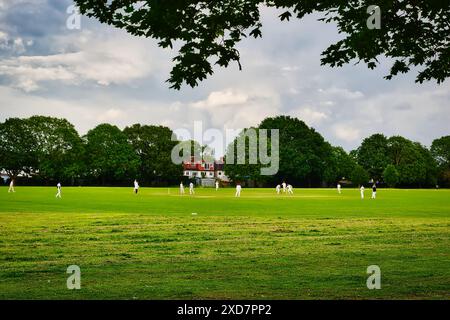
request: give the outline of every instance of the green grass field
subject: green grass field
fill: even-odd
[[[370,190],[366,190],[366,200],[361,200],[357,189],[344,189],[342,196],[332,189],[296,189],[294,196],[277,196],[272,189],[243,189],[241,199],[234,198],[234,189],[197,189],[195,196],[179,196],[176,188],[142,189],[136,197],[129,188],[63,188],[63,199],[55,199],[56,188],[18,187],[15,194],[8,194],[6,188],[0,188],[0,299],[448,299],[450,295],[450,190],[404,190],[378,189],[378,199],[370,200]],[[66,286],[66,268],[73,263],[81,268],[81,290],[68,290]],[[370,264],[381,267],[381,290],[368,290],[366,269]]]

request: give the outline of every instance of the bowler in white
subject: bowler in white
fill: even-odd
[[[242,185],[238,184],[236,186],[236,192],[235,197],[240,197],[241,190],[241,186]]]

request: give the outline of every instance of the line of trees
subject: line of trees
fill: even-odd
[[[438,184],[445,186],[450,186],[450,135],[434,140],[430,149],[417,142],[412,141],[400,136],[387,137],[381,134],[375,134],[365,139],[357,149],[347,153],[340,147],[333,146],[329,143],[316,131],[308,126],[301,120],[285,116],[279,116],[272,118],[265,118],[257,128],[264,129],[279,129],[279,150],[280,160],[278,173],[273,176],[264,176],[260,175],[261,164],[251,165],[225,165],[225,170],[230,179],[248,181],[256,185],[274,185],[285,179],[296,186],[314,187],[335,185],[338,181],[345,180],[350,181],[355,185],[366,183],[372,180],[393,187],[434,187]],[[245,134],[245,129],[234,143]]]
[[[168,127],[143,125],[136,124],[121,130],[117,127],[109,124],[101,124],[88,132],[85,136],[81,137],[70,122],[64,119],[40,116],[35,116],[25,119],[11,118],[0,124],[0,169],[12,179],[16,179],[19,174],[26,174],[28,183],[45,184],[61,181],[71,185],[77,184],[90,185],[119,185],[129,183],[136,178],[143,183],[153,185],[175,183],[182,174],[182,166],[173,164],[170,158],[171,151],[178,141],[171,141],[173,132]]]
[[[26,119],[11,118],[0,124],[0,170],[13,179],[24,173],[28,178],[26,183],[41,184],[49,184],[58,181],[72,185],[119,185],[128,184],[135,178],[145,185],[166,185],[179,183],[183,170],[181,165],[172,164],[171,151],[178,141],[172,140],[173,134],[172,130],[166,127],[135,124],[122,130],[110,124],[100,124],[81,137],[71,123],[64,119],[40,116],[34,116]],[[273,176],[264,176],[260,174],[261,164],[225,164],[225,172],[233,181],[247,181],[259,186],[271,186],[283,180],[288,180],[292,185],[311,187],[333,185],[343,179],[359,185],[372,179],[393,187],[433,187],[437,184],[450,187],[450,135],[432,141],[431,149],[400,136],[387,137],[381,134],[375,134],[363,140],[358,148],[348,153],[340,147],[332,146],[319,133],[299,119],[285,116],[264,119],[257,128],[266,129],[279,129],[279,148],[280,160],[278,173]]]

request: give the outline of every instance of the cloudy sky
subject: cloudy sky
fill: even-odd
[[[314,16],[301,21],[279,22],[275,10],[263,10],[263,39],[247,39],[239,46],[243,71],[234,65],[226,69],[216,68],[215,74],[195,88],[184,87],[179,91],[171,90],[166,82],[171,68],[171,60],[175,53],[158,47],[153,40],[133,37],[124,32],[83,17],[80,30],[70,30],[65,26],[71,0],[0,0],[0,122],[9,117],[25,117],[37,114],[68,118],[82,135],[99,123],[108,122],[122,127],[135,123],[166,125],[173,129],[192,128],[194,121],[203,121],[204,128],[235,129],[256,125],[266,117],[282,114],[298,117],[317,130],[334,145],[342,145],[347,151],[357,147],[363,138],[379,131],[389,136],[399,134],[427,145],[435,138],[450,134],[450,81],[440,85],[434,83],[414,84],[415,74],[402,75],[390,81],[382,79],[389,67],[389,61],[383,62],[374,72],[361,65],[351,65],[336,69],[320,66],[320,53],[339,37],[334,26],[317,22]]]

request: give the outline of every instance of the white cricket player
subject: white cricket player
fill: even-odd
[[[61,189],[62,187],[60,182],[58,182],[57,187],[57,191],[56,198],[61,198]]]
[[[215,183],[215,188],[217,192],[219,188],[219,183],[217,180]]]
[[[235,197],[240,197],[241,190],[241,186],[242,185],[238,184],[236,186],[236,192]]]
[[[137,181],[138,180],[134,180],[134,193],[137,194],[138,194],[139,189],[139,185]]]
[[[341,186],[338,182],[337,187],[338,194],[341,194]]]
[[[180,186],[180,193],[181,195],[185,194],[185,191],[183,183],[181,181]]]
[[[282,183],[283,193],[286,193],[286,186],[287,186],[285,182]]]
[[[361,199],[364,199],[364,192],[365,190],[364,185],[361,185],[360,189]]]
[[[375,199],[376,199],[376,193],[377,189],[376,184],[373,184],[372,189],[372,197],[370,198]]]
[[[13,193],[15,192],[14,185],[14,180],[12,179],[10,183],[8,193],[13,192]]]
[[[276,186],[276,190],[277,194],[280,194],[281,188],[281,187],[279,184]]]
[[[293,194],[293,189],[292,185],[288,184],[287,186],[287,190],[288,194],[294,195]]]
[[[195,193],[194,188],[194,184],[191,182],[189,185],[189,189],[190,195],[196,194]]]

